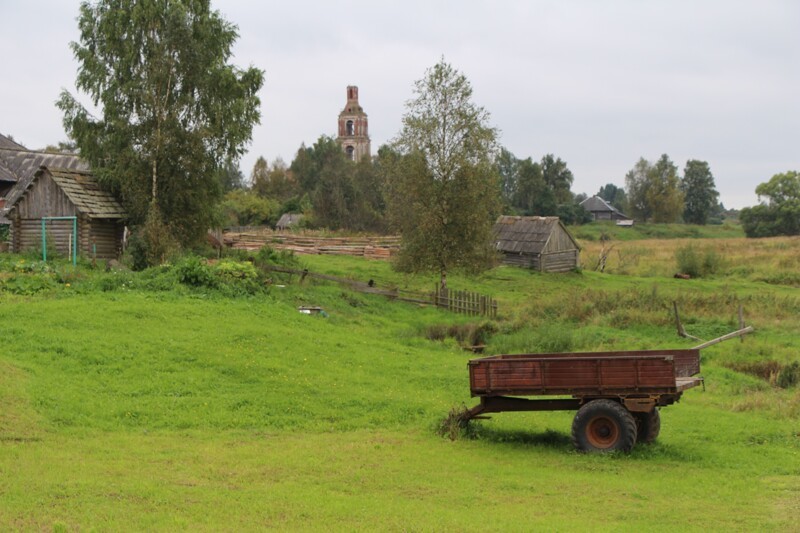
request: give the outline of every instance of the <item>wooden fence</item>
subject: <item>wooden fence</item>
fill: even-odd
[[[441,290],[438,284],[433,293],[426,294],[392,288],[387,289],[376,287],[373,281],[364,282],[328,275],[309,272],[307,269],[301,270],[269,265],[261,267],[268,271],[297,275],[301,284],[306,278],[315,278],[338,283],[363,293],[380,295],[395,300],[421,304],[432,304],[452,312],[476,316],[480,315],[495,318],[497,313],[497,302],[491,297],[468,291]]]
[[[459,291],[447,289],[442,289],[438,284],[434,291],[433,301],[437,307],[446,309],[452,312],[476,316],[487,316],[491,318],[495,318],[497,313],[497,303],[492,297],[469,291]]]

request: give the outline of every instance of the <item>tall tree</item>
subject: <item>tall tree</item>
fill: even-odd
[[[682,213],[684,198],[680,188],[680,183],[677,167],[665,153],[651,168],[648,174],[649,185],[646,196],[651,209],[654,222],[661,223],[678,222]]]
[[[227,160],[237,161],[260,118],[258,92],[263,82],[263,72],[253,67],[242,70],[228,63],[238,29],[210,7],[210,0],[101,0],[81,3],[79,18],[80,39],[70,45],[79,64],[76,86],[89,95],[93,104],[100,109],[101,117],[95,118],[70,93],[63,91],[57,105],[64,113],[64,126],[101,181],[121,196],[134,225],[148,221],[149,227],[160,226],[163,232],[148,232],[149,236],[170,233],[183,244],[193,243],[204,235],[212,222],[215,205],[222,195],[216,173]]]
[[[684,195],[684,208],[683,217],[685,222],[695,224],[705,225],[714,213],[718,204],[718,193],[715,187],[714,179],[707,162],[696,160],[689,160],[686,164],[683,178],[680,183],[680,188]]]
[[[780,235],[800,235],[800,172],[794,171],[788,171],[773,176],[769,181],[759,184],[755,191],[758,195],[761,203],[755,206],[742,209],[740,216],[747,237],[766,237]]]
[[[501,148],[496,159],[496,163],[501,182],[501,193],[503,202],[506,207],[513,207],[519,184],[518,179],[518,170],[519,160],[509,151],[505,148]]]
[[[626,184],[629,210],[631,215],[645,222],[649,220],[656,222],[677,222],[683,210],[683,194],[680,189],[680,184],[676,167],[665,153],[654,165],[642,157],[626,176]]]
[[[556,214],[557,203],[554,192],[545,182],[541,165],[529,158],[517,161],[517,189],[513,205],[524,215],[548,216]]]
[[[652,165],[644,158],[640,158],[631,170],[626,174],[625,179],[627,192],[628,204],[631,216],[646,223],[652,217],[652,210],[648,200],[647,193],[649,185],[648,174]]]
[[[401,249],[395,266],[404,271],[434,271],[439,273],[442,287],[446,287],[447,273],[455,269],[482,270],[494,262],[491,242],[493,222],[500,208],[499,177],[493,158],[496,148],[497,130],[489,125],[489,113],[472,101],[472,88],[467,78],[442,59],[415,83],[414,98],[407,103],[401,131],[395,143],[400,155],[395,160],[389,199],[393,222],[402,235]]]
[[[557,204],[571,203],[572,199],[572,194],[570,190],[574,179],[572,172],[567,167],[566,163],[559,158],[555,158],[553,154],[546,154],[541,161],[542,175],[545,182],[552,192]]]
[[[266,188],[268,187],[269,177],[269,166],[267,161],[263,156],[259,156],[254,164],[253,168],[250,175],[250,187],[258,194],[264,196],[266,195]]]

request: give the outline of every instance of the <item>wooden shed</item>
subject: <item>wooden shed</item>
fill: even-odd
[[[117,200],[108,192],[101,189],[97,181],[88,170],[62,169],[42,166],[31,179],[18,182],[10,195],[7,216],[11,223],[11,250],[16,253],[26,249],[42,247],[43,230],[46,235],[48,249],[51,245],[61,254],[68,255],[74,245],[77,251],[85,256],[106,259],[118,258],[121,252],[124,228],[125,212]]]
[[[500,216],[495,224],[495,247],[502,255],[503,264],[519,266],[545,272],[565,272],[578,268],[580,247],[565,227],[557,217],[515,216]]]

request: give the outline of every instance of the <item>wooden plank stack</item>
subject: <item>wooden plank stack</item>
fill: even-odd
[[[278,250],[290,250],[297,254],[330,255],[346,255],[378,260],[389,260],[393,254],[399,249],[400,238],[395,236],[346,236],[328,237],[308,232],[300,233],[283,233],[261,228],[239,228],[245,231],[227,231],[223,233],[223,241],[225,245],[236,249],[257,250],[266,245]]]

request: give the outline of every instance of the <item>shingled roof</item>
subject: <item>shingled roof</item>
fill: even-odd
[[[7,149],[13,149],[26,150],[26,148],[20,144],[14,141],[10,138],[1,134],[0,135],[0,148]]]
[[[500,216],[494,225],[496,249],[501,252],[523,254],[538,254],[542,252],[554,230],[557,226],[562,225],[558,217],[518,216]]]
[[[90,165],[74,154],[49,153],[25,150],[0,148],[0,180],[16,183],[6,195],[6,206],[12,206],[32,182],[37,171],[43,166],[54,168],[80,170],[88,170]]]
[[[87,171],[50,168],[43,167],[36,175],[37,178],[45,172],[49,172],[54,181],[58,184],[79,211],[91,218],[116,219],[127,218],[126,212],[110,192],[103,190],[93,175]]]
[[[593,197],[585,199],[580,205],[587,211],[591,213],[602,212],[610,212],[627,219],[629,217],[617,209],[601,197],[595,195]]]

